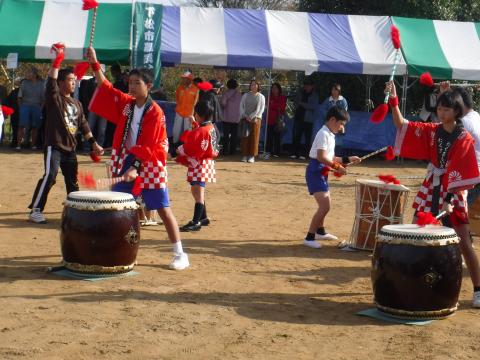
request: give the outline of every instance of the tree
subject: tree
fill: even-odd
[[[413,0],[393,1],[371,0],[339,0],[335,1],[325,0],[319,0],[315,1],[307,0],[300,0],[298,8],[301,11],[340,14],[371,15],[381,15],[411,17],[444,20],[469,21],[476,21],[480,15],[480,0]]]

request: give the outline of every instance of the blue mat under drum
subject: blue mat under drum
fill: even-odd
[[[58,269],[52,269],[49,273],[73,279],[89,281],[98,281],[110,279],[115,278],[127,277],[132,276],[140,274],[134,270],[125,273],[113,274],[95,274],[81,273],[73,272],[65,268],[60,268]]]
[[[434,320],[409,319],[405,319],[394,317],[382,312],[375,308],[367,309],[356,313],[356,315],[369,317],[372,318],[392,323],[408,325],[416,325],[418,326],[427,325],[433,322]]]

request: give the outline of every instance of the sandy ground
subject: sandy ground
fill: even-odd
[[[304,161],[259,161],[253,165],[241,163],[238,158],[219,159],[217,165],[219,183],[208,187],[207,203],[212,225],[197,232],[183,235],[184,246],[192,265],[187,271],[175,272],[166,269],[172,254],[163,226],[143,228],[136,276],[93,282],[68,279],[46,273],[46,268],[61,262],[59,239],[60,220],[65,191],[61,174],[52,191],[45,212],[50,223],[42,226],[26,222],[26,211],[35,185],[43,170],[41,153],[15,153],[4,150],[0,154],[2,166],[0,170],[0,359],[349,359],[480,359],[480,311],[470,308],[472,287],[466,272],[460,298],[460,309],[453,317],[421,327],[389,324],[354,315],[358,311],[372,307],[372,291],[370,279],[370,252],[341,252],[334,242],[326,242],[321,250],[314,250],[300,245],[316,205],[304,185]],[[343,240],[348,238],[354,218],[354,175],[331,181],[333,208],[327,220],[327,228]],[[180,224],[187,222],[192,215],[193,203],[185,177],[185,168],[172,163],[169,169],[172,207]],[[375,174],[388,172],[398,175],[423,175],[425,164],[410,162],[401,164],[372,161],[355,169],[359,173]],[[80,155],[80,168],[92,170],[97,177],[104,177],[104,167]],[[419,180],[405,180],[404,184],[415,190],[419,184]]]

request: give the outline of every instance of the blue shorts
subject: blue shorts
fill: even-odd
[[[26,128],[40,128],[42,119],[42,114],[41,107],[34,105],[21,105],[19,111],[20,111],[19,118],[19,126]]]
[[[199,186],[203,188],[207,187],[206,186],[206,183],[201,181],[191,181],[190,184],[192,186]]]
[[[305,176],[308,190],[311,196],[312,195],[317,192],[328,192],[329,190],[328,180],[328,176],[322,176],[322,169],[326,166],[320,162],[316,159],[310,159],[306,169],[306,173]]]
[[[169,199],[168,188],[161,188],[159,189],[142,189],[141,195],[145,204],[147,210],[155,210],[169,207]],[[121,182],[112,186],[112,191],[130,193],[132,192],[133,185],[134,181],[130,182]],[[133,159],[133,155],[128,155],[124,162],[124,165],[119,175],[122,176],[131,165]]]

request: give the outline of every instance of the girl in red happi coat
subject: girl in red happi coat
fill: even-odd
[[[177,162],[178,162],[188,167],[187,174],[187,180],[191,186],[191,192],[195,202],[194,212],[192,220],[180,228],[180,231],[198,231],[203,226],[209,225],[210,221],[207,216],[205,204],[205,191],[207,182],[215,182],[215,163],[213,159],[217,157],[219,152],[217,135],[211,119],[214,110],[208,101],[199,101],[195,107],[195,122],[192,126],[193,130],[184,132],[181,138],[183,144],[177,150]]]
[[[389,102],[392,109],[393,120],[397,130],[395,149],[396,154],[408,158],[430,161],[427,168],[427,175],[414,201],[413,208],[418,212],[431,212],[434,216],[442,211],[446,211],[450,215],[442,220],[444,225],[452,227],[460,238],[460,247],[470,274],[474,289],[473,302],[474,307],[480,308],[480,272],[478,259],[472,245],[469,230],[467,200],[466,202],[467,191],[480,182],[479,170],[477,164],[473,138],[464,128],[461,119],[463,115],[463,102],[460,95],[452,91],[445,91],[438,97],[436,111],[440,123],[432,123],[410,122],[403,118],[398,106],[398,100],[394,83],[391,81],[386,84],[386,91],[390,91],[390,98]],[[414,222],[418,221],[415,215]]]

